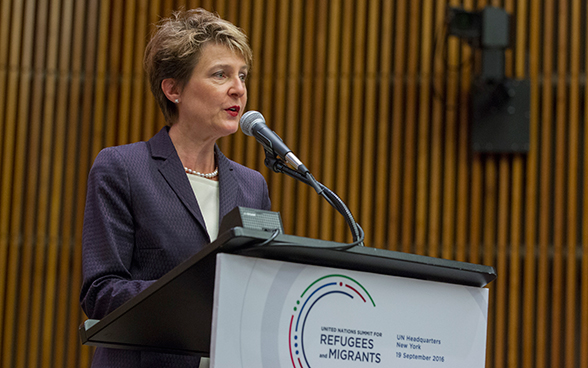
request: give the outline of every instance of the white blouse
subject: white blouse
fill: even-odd
[[[195,195],[202,214],[204,218],[205,223],[211,242],[215,240],[218,236],[219,220],[219,182],[187,173],[190,183]]]

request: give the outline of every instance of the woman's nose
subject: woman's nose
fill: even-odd
[[[245,83],[241,78],[237,77],[233,79],[229,92],[232,95],[236,95],[234,96],[241,97],[246,91],[246,87]]]

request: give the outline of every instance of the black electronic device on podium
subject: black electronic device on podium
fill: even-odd
[[[215,278],[216,258],[217,253],[230,253],[248,256],[404,277],[478,287],[483,287],[496,278],[496,273],[493,267],[429,257],[356,245],[346,250],[346,244],[281,234],[277,231],[260,230],[259,216],[268,216],[258,210],[255,215],[243,216],[242,208],[236,208],[230,216],[231,223],[240,225],[227,229],[226,223],[221,224],[221,234],[216,240],[175,268],[138,295],[124,304],[101,320],[86,320],[79,329],[82,344],[115,348],[149,350],[171,353],[209,355]],[[260,223],[274,223],[271,227],[275,229],[277,220],[270,216]]]

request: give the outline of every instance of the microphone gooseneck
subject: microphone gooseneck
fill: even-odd
[[[246,135],[255,137],[258,142],[264,147],[266,158],[264,162],[266,166],[276,172],[286,174],[310,186],[344,217],[353,235],[353,242],[339,249],[346,249],[363,243],[364,237],[364,232],[356,222],[346,204],[333,192],[321,183],[317,181],[311,173],[284,143],[280,137],[273,131],[267,127],[264,116],[257,111],[248,111],[241,118],[240,123],[241,129]],[[297,170],[289,168],[282,159],[284,159]]]

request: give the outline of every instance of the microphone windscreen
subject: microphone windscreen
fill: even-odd
[[[253,127],[260,123],[265,124],[265,120],[262,114],[257,111],[252,110],[247,112],[241,117],[240,122],[241,129],[243,133],[249,136],[253,136]]]

